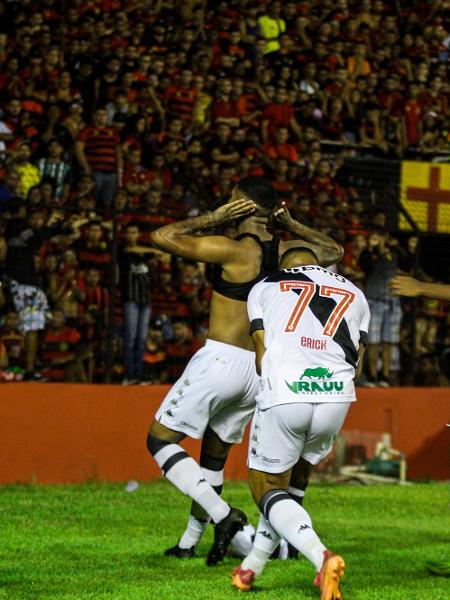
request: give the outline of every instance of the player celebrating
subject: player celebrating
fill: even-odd
[[[282,242],[267,231],[266,224],[277,203],[277,193],[263,178],[248,177],[241,180],[234,190],[230,202],[210,214],[162,227],[151,235],[154,244],[160,249],[187,259],[213,263],[217,267],[211,303],[208,342],[191,360],[160,406],[150,430],[147,442],[149,450],[162,469],[165,476],[180,490],[194,500],[187,528],[177,545],[165,552],[179,557],[194,556],[194,550],[211,518],[215,525],[214,543],[208,555],[207,564],[212,565],[222,560],[231,539],[246,524],[246,516],[240,511],[231,507],[219,496],[223,482],[223,470],[231,445],[242,440],[244,430],[253,412],[259,379],[255,371],[253,348],[248,332],[246,301],[251,287],[267,274],[278,269],[279,256],[287,250],[298,245],[298,241]],[[313,248],[322,264],[334,264],[342,258],[342,248],[329,237],[314,231],[293,220],[285,209],[275,212],[276,221],[296,236],[303,238],[302,244]],[[186,435],[203,440],[199,466],[178,444]],[[237,219],[239,236],[234,240],[218,235],[196,235]]]
[[[309,559],[318,572],[314,583],[321,586],[321,600],[340,600],[339,582],[345,570],[344,560],[327,549],[314,531],[309,515],[290,492],[291,469],[301,457],[313,465],[329,454],[355,396],[354,380],[356,368],[360,368],[367,337],[370,315],[368,304],[362,292],[342,276],[318,266],[317,257],[309,250],[289,250],[282,258],[282,271],[267,277],[253,287],[248,300],[248,311],[256,353],[257,368],[261,375],[261,388],[257,397],[257,408],[253,422],[249,452],[250,484],[253,497],[262,512],[252,551],[233,572],[232,583],[241,590],[249,590],[255,578],[261,574],[280,535]]]

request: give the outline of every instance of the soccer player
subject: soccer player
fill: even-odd
[[[223,470],[231,445],[242,440],[244,430],[254,410],[259,379],[255,371],[253,347],[248,333],[247,298],[251,287],[268,273],[278,270],[279,256],[288,249],[299,245],[298,241],[282,242],[266,230],[267,220],[277,206],[276,191],[262,178],[248,177],[239,181],[229,202],[212,213],[162,227],[152,234],[153,243],[160,249],[187,259],[216,264],[213,296],[211,301],[209,330],[207,344],[195,354],[160,406],[149,432],[147,446],[169,481],[194,500],[187,528],[176,546],[167,550],[165,554],[190,558],[210,519],[215,523],[214,543],[208,555],[207,564],[212,565],[222,560],[231,539],[246,524],[246,516],[240,511],[230,507],[220,496],[223,480]],[[277,224],[305,240],[301,243],[315,250],[321,263],[327,265],[337,263],[342,257],[342,248],[328,236],[311,230],[292,219],[284,206],[273,214]],[[178,444],[186,436],[203,440],[199,466]],[[219,235],[197,235],[237,219],[239,235],[235,240]]]
[[[391,280],[390,285],[392,292],[397,295],[412,297],[424,296],[430,298],[450,301],[450,285],[423,282],[407,276],[398,275]]]
[[[310,517],[290,489],[291,470],[301,457],[313,466],[329,454],[355,396],[354,377],[360,367],[367,338],[370,315],[368,304],[362,292],[342,276],[318,266],[318,260],[310,249],[288,251],[281,259],[281,271],[265,278],[251,290],[248,301],[250,328],[256,351],[257,370],[261,375],[261,387],[256,399],[257,407],[253,421],[249,451],[249,481],[253,497],[260,509],[261,514],[252,551],[232,573],[232,584],[240,590],[249,590],[269,559],[281,536],[308,558],[318,572],[314,583],[321,586],[321,600],[340,600],[339,582],[345,570],[344,560],[327,549],[314,531]]]

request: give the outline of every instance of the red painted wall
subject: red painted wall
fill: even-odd
[[[167,389],[165,386],[102,386],[53,384],[3,384],[0,402],[0,483],[30,482],[47,483],[71,483],[91,480],[110,481],[122,481],[130,479],[150,480],[160,476],[159,470],[147,452],[145,443],[148,427],[159,404]],[[450,389],[401,388],[389,389],[359,390],[359,402],[352,407],[344,427],[344,433],[353,444],[363,439],[371,445],[383,431],[392,432],[393,446],[407,454],[408,476],[414,479],[432,478],[437,479],[450,479],[449,461],[450,429],[445,426],[450,420]],[[246,444],[233,448],[226,470],[226,477],[233,479],[246,479]],[[199,442],[188,441],[184,445],[191,452],[198,455]]]

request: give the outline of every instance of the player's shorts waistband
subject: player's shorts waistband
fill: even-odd
[[[253,360],[255,353],[251,351],[229,344],[210,339],[207,339],[205,346],[206,347],[212,350],[216,350],[229,353],[234,355],[239,354],[243,357]]]

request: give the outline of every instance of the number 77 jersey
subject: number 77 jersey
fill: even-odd
[[[290,402],[349,402],[355,400],[354,377],[358,359],[359,343],[366,344],[370,317],[368,303],[362,291],[344,277],[317,265],[308,265],[283,270],[267,277],[254,286],[248,298],[248,312],[252,331],[263,329],[266,350],[262,362],[262,387],[257,399],[258,406],[263,410],[269,407]]]

